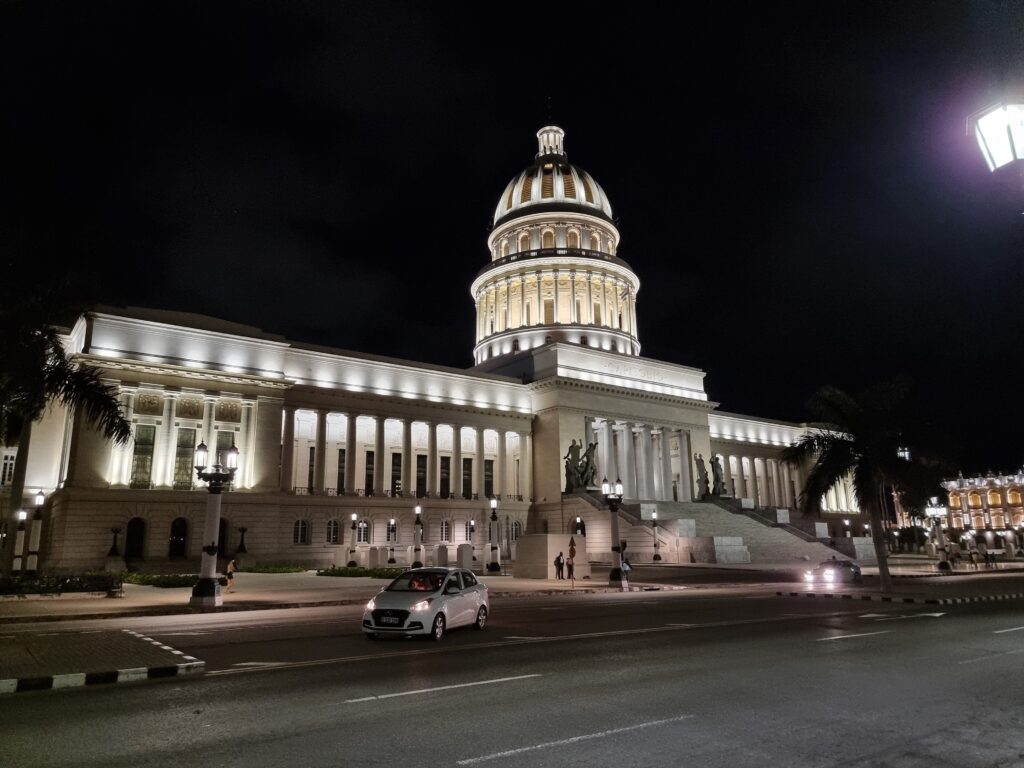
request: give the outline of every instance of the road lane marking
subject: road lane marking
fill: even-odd
[[[544,639],[544,638],[536,636],[505,636],[504,639],[509,640],[527,640]]]
[[[1017,627],[999,630],[994,631],[994,634],[999,634],[1011,632],[1024,630],[1024,626],[1020,626],[1022,627]]]
[[[477,764],[492,760],[514,756],[529,752],[578,743],[584,741],[607,737],[618,734],[655,726],[686,720],[694,717],[695,715],[688,714],[675,717],[642,723],[634,725],[588,734],[573,737],[561,740],[543,743],[457,761],[457,765],[463,766]]]
[[[907,614],[875,619],[877,621],[889,621],[906,619],[926,617],[938,618],[947,615],[944,613],[920,613],[916,614]]]
[[[879,631],[877,632],[843,635],[821,638],[817,638],[817,641],[828,641],[842,639],[866,637],[891,633],[891,631]]]
[[[542,674],[529,674],[502,678],[459,684],[455,684],[430,688],[364,697],[346,700],[342,703],[360,703],[371,701],[451,690],[520,680],[538,677]]]
[[[688,627],[697,626],[696,624],[688,623],[670,623],[665,626],[672,627]]]
[[[233,664],[234,667],[240,667],[263,668],[279,666],[288,662],[242,662]]]
[[[982,661],[986,661],[1009,655],[1014,655],[1024,653],[1024,648],[1001,653],[990,654],[972,659],[964,660],[958,662],[959,665],[970,664]]]

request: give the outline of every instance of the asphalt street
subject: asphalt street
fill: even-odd
[[[658,764],[712,766],[1024,766],[1024,666],[1024,602],[934,606],[803,600],[746,587],[742,595],[723,590],[563,596],[496,600],[486,631],[455,630],[440,643],[395,638],[371,643],[361,636],[356,608],[338,607],[191,616],[171,616],[13,627],[5,631],[88,632],[99,626],[132,628],[207,661],[209,673],[199,678],[25,694],[0,700],[0,743],[4,765],[19,766],[385,766],[625,766]]]

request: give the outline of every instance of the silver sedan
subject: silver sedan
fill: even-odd
[[[478,630],[483,630],[489,615],[489,598],[487,586],[482,583],[469,571],[457,568],[414,568],[405,572],[369,601],[364,611],[362,622],[363,631],[370,640],[388,634],[407,636],[422,635],[431,637],[436,641],[441,640],[448,629],[472,624]]]

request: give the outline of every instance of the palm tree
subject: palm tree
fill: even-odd
[[[18,450],[10,492],[11,513],[16,511],[22,500],[33,422],[39,420],[52,403],[58,403],[73,412],[82,414],[85,420],[109,439],[122,444],[131,438],[131,427],[124,417],[114,389],[101,381],[99,369],[69,359],[61,341],[59,331],[47,322],[54,296],[38,293],[34,297],[20,298],[0,310],[0,441],[5,445],[18,445]]]
[[[906,396],[906,382],[896,381],[874,385],[856,398],[833,386],[821,387],[806,404],[814,420],[808,433],[796,443],[783,451],[782,458],[787,464],[798,465],[813,462],[800,498],[805,511],[815,512],[820,506],[820,499],[840,478],[851,476],[859,507],[869,514],[873,543],[877,560],[882,592],[891,591],[891,580],[886,559],[887,553],[882,521],[887,486],[899,486],[911,463],[897,455],[901,442],[902,405]]]

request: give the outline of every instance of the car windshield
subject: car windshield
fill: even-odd
[[[446,574],[442,572],[407,572],[395,579],[386,589],[390,591],[435,592],[440,590]]]

